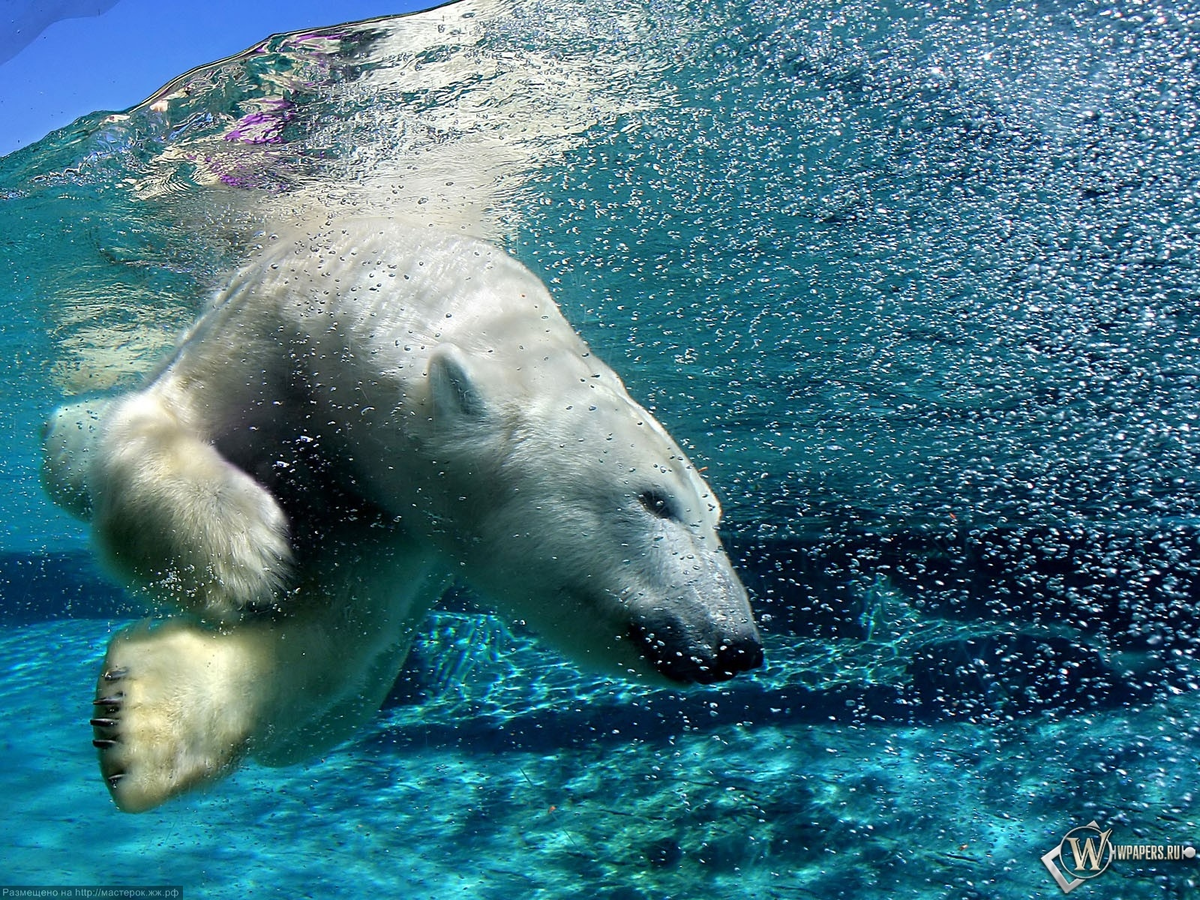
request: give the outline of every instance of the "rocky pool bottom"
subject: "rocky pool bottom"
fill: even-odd
[[[6,760],[0,774],[8,821],[3,882],[9,885],[176,885],[189,897],[620,898],[942,898],[1063,896],[1040,857],[1058,847],[1069,830],[1096,820],[1118,844],[1189,846],[1200,837],[1194,794],[1200,773],[1199,703],[1191,692],[1165,690],[1143,703],[1003,716],[948,715],[922,725],[870,713],[844,689],[858,679],[899,678],[875,644],[869,657],[837,659],[772,635],[767,669],[755,680],[681,695],[632,689],[583,675],[486,616],[446,612],[434,615],[388,705],[357,740],[307,765],[277,770],[249,766],[216,788],[135,817],[116,812],[99,781],[87,721],[95,672],[108,637],[120,621],[72,618],[0,629]],[[1196,860],[1116,860],[1080,893],[1107,898],[1193,897],[1200,880]]]

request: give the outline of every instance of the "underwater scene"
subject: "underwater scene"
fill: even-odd
[[[183,74],[126,112],[98,112],[0,159],[0,398],[9,449],[0,459],[0,693],[10,721],[0,788],[8,813],[1,889],[75,886],[178,889],[184,897],[607,898],[1184,898],[1200,896],[1200,703],[1197,699],[1200,565],[1200,6],[1181,2],[958,2],[461,0],[426,12],[274,35],[242,53]],[[59,403],[133,390],[155,371],[233,273],[289,228],[366,215],[491,242],[540,277],[571,324],[678,443],[721,502],[720,538],[755,610],[763,665],[678,687],[578,668],[523,620],[458,578],[415,629],[411,651],[377,711],[347,739],[291,765],[244,764],[228,777],[133,815],[115,807],[96,758],[112,748],[93,692],[114,634],[147,615],[147,596],[125,590],[99,562],[89,527],[52,504],[42,483],[42,428]],[[599,557],[600,539],[585,529],[545,536]],[[451,366],[447,398],[469,416],[474,401]]]

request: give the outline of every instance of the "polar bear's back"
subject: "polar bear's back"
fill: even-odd
[[[404,390],[424,382],[431,354],[438,345],[451,343],[468,356],[487,361],[504,380],[504,390],[513,398],[546,393],[547,382],[586,384],[624,395],[621,379],[591,352],[563,316],[539,278],[499,248],[476,239],[389,219],[353,218],[302,230],[281,230],[269,237],[260,256],[239,272],[198,327],[220,340],[233,333],[248,339],[259,332],[293,360],[303,360],[304,377],[360,394],[364,385],[383,378]]]
[[[546,340],[579,352],[582,346],[538,278],[504,251],[471,237],[438,231],[392,220],[355,218],[304,231],[282,231],[272,236],[261,257],[244,269],[224,294],[231,301],[247,286],[252,286],[256,307],[271,306],[284,321],[291,321],[306,333],[318,335],[334,327],[352,340],[373,342],[383,335],[418,349],[452,341],[467,352],[502,352]],[[272,293],[271,302],[264,304],[263,292]]]

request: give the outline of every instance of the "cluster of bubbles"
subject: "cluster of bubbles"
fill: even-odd
[[[1200,13],[1183,3],[1028,0],[1007,4],[746,0],[722,5],[625,0],[599,11],[571,0],[469,0],[423,14],[274,37],[240,55],[183,75],[128,112],[90,117],[0,162],[0,236],[11,255],[8,330],[38,337],[15,350],[6,376],[34,414],[54,399],[29,384],[97,390],[135,379],[201,305],[208,287],[273,226],[318,214],[389,211],[426,225],[468,230],[504,244],[546,277],[570,320],[684,442],[722,496],[733,546],[771,617],[795,631],[872,638],[939,616],[1021,623],[994,655],[1036,663],[1063,635],[1024,651],[1028,628],[1071,627],[1070,645],[1171,654],[1189,641],[1196,594],[1200,351]],[[974,651],[956,642],[913,652],[936,683],[944,659]]]

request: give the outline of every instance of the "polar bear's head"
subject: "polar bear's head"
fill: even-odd
[[[564,342],[520,347],[529,354],[516,365],[511,355],[469,353],[445,343],[430,356],[428,374],[430,415],[442,500],[436,519],[454,524],[446,530],[465,577],[501,607],[588,668],[658,680],[710,683],[760,666],[763,651],[745,590],[731,566],[716,531],[721,509],[712,491],[666,430],[629,396],[616,374],[593,357],[568,328]]]

